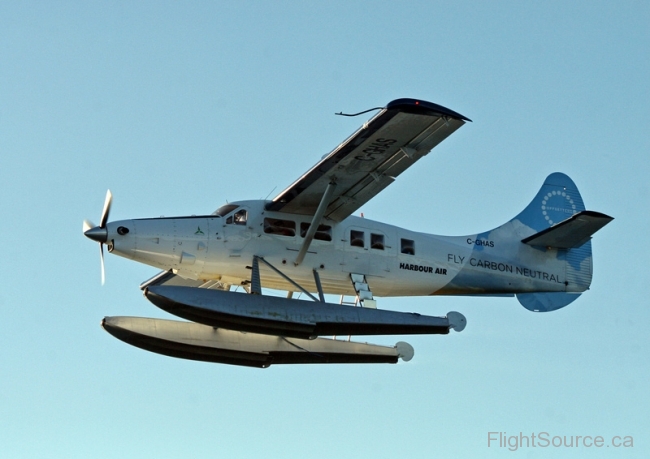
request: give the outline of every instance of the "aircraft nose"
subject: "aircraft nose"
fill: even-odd
[[[100,243],[106,243],[108,239],[108,231],[106,227],[102,228],[98,226],[84,231],[84,235],[90,239]]]

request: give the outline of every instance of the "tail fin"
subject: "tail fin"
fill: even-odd
[[[532,311],[552,311],[568,305],[590,286],[592,278],[592,256],[591,235],[613,219],[606,215],[586,210],[581,196],[574,182],[565,174],[555,173],[548,176],[536,196],[524,210],[508,222],[490,231],[458,238],[459,246],[469,245],[459,259],[462,267],[445,287],[435,293],[439,294],[470,293],[478,295],[515,295],[524,307]],[[501,272],[485,275],[485,269]],[[450,254],[454,262],[458,263],[455,255]]]
[[[531,239],[531,235],[542,232],[578,213],[585,211],[584,202],[575,184],[567,175],[560,173],[553,173],[547,177],[539,192],[528,206],[510,222],[520,224],[527,228],[528,236],[524,241]],[[565,279],[567,287],[567,292],[526,293],[517,295],[519,302],[526,308],[532,311],[544,312],[559,309],[576,300],[580,293],[589,288],[592,278],[592,249],[589,234],[580,246],[557,250],[557,258],[565,261]],[[603,216],[609,219],[602,226],[610,221],[611,217]]]
[[[543,185],[531,203],[518,215],[512,220],[517,220],[530,228],[535,232],[539,232],[548,228],[572,216],[572,215],[585,210],[584,202],[575,184],[567,175],[560,173],[553,173],[547,177]]]

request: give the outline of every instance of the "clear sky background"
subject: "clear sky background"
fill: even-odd
[[[2,240],[0,312],[0,456],[9,458],[262,457],[362,458],[501,457],[648,457],[650,446],[649,236],[650,12],[649,2],[347,2],[28,2],[0,2],[0,224]],[[98,246],[82,236],[82,219],[98,222],[107,187],[115,194],[111,219],[209,213],[228,200],[273,197],[372,115],[350,118],[333,116],[335,112],[358,112],[403,96],[439,103],[473,119],[362,209],[366,217],[436,234],[460,235],[488,230],[510,219],[528,204],[550,172],[566,172],[578,185],[588,208],[617,218],[594,237],[594,278],[591,290],[565,309],[547,314],[529,313],[512,298],[444,298],[379,299],[379,307],[441,316],[454,309],[468,316],[466,331],[443,336],[370,338],[377,343],[411,342],[416,352],[412,362],[371,366],[275,366],[262,370],[172,359],[130,347],[101,330],[99,322],[106,315],[169,317],[143,298],[137,285],[158,271],[107,254],[107,283],[101,287]],[[633,436],[634,448],[524,448],[514,453],[487,443],[489,431],[529,434]]]

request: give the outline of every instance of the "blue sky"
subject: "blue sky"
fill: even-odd
[[[0,201],[2,245],[0,304],[0,452],[3,457],[315,457],[575,457],[648,457],[650,439],[648,265],[649,188],[650,8],[646,2],[330,2],[307,4],[303,2],[9,2],[0,3]],[[377,366],[275,366],[264,371],[172,359],[142,351],[115,340],[98,326],[103,315],[167,316],[142,298],[138,285],[157,270],[107,255],[107,283],[101,287],[97,246],[81,236],[82,219],[98,221],[107,187],[115,194],[111,219],[207,213],[229,200],[273,197],[367,119],[335,117],[334,112],[357,112],[402,97],[422,98],[448,107],[473,119],[362,209],[366,217],[436,234],[467,234],[488,230],[510,219],[528,204],[549,172],[564,171],[578,184],[588,208],[617,218],[594,238],[594,280],[591,290],[567,308],[548,314],[529,313],[513,299],[447,298],[380,299],[379,307],[438,315],[457,309],[469,318],[461,335],[408,337],[416,352],[412,362]],[[634,448],[524,448],[514,452],[486,444],[490,430],[518,434],[633,436]],[[402,338],[378,337],[375,342],[391,344]]]

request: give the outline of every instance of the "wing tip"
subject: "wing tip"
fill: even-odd
[[[429,113],[439,115],[446,115],[456,119],[471,122],[472,120],[454,111],[440,105],[419,99],[401,98],[392,101],[387,104],[386,109],[397,109],[405,111],[427,114]]]

